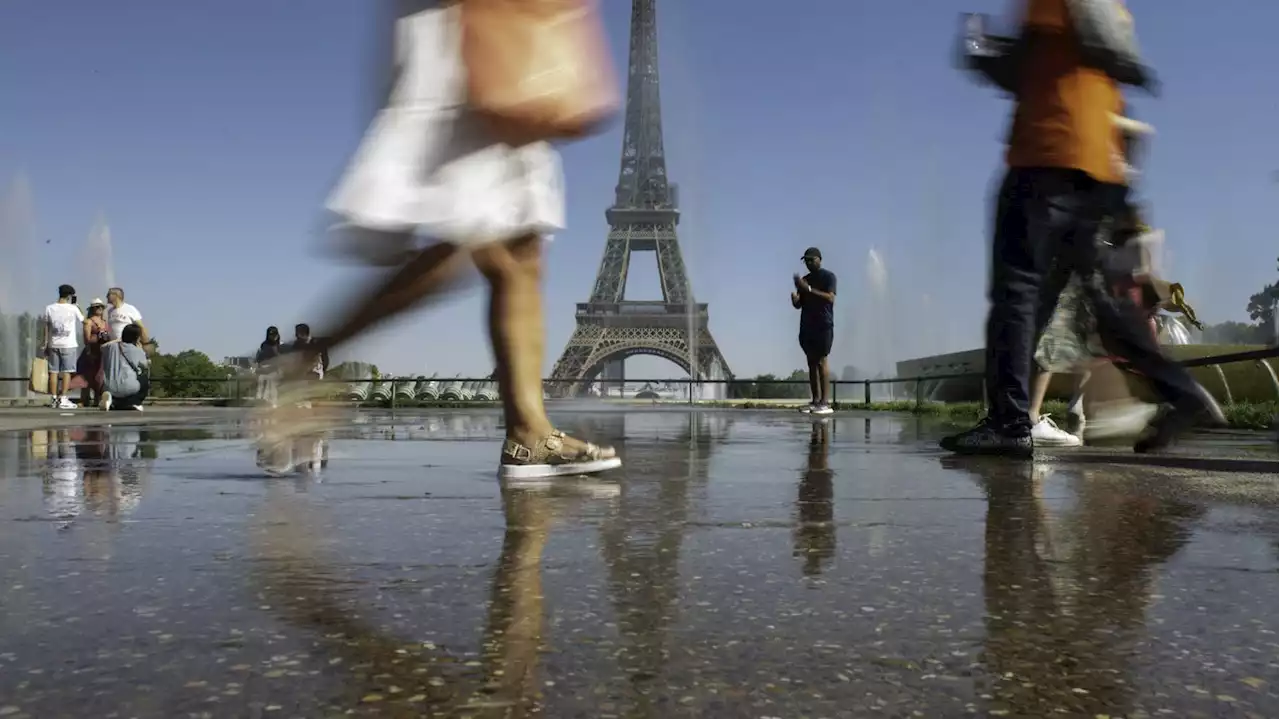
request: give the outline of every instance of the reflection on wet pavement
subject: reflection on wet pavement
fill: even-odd
[[[939,430],[910,418],[842,416],[821,420],[778,413],[619,411],[567,415],[564,427],[618,445],[625,469],[598,479],[500,486],[493,478],[501,427],[493,413],[359,415],[339,430],[306,439],[292,449],[296,473],[269,479],[256,467],[253,426],[228,419],[184,428],[92,427],[0,433],[0,717],[459,716],[647,717],[1028,716],[1276,716],[1277,494],[1275,472],[1220,471],[1059,456],[1033,463],[946,458],[932,448]]]

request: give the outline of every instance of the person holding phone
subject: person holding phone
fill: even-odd
[[[809,271],[803,278],[798,273],[792,277],[796,289],[791,296],[792,306],[800,310],[799,343],[806,358],[812,402],[799,410],[804,413],[824,415],[833,413],[829,399],[830,388],[828,358],[833,343],[834,325],[834,303],[837,281],[834,273],[822,267],[822,253],[817,247],[810,247],[805,250],[802,260]]]
[[[42,345],[48,364],[48,391],[51,396],[51,407],[57,409],[75,409],[76,405],[68,397],[72,374],[76,368],[79,352],[79,338],[85,319],[77,304],[76,291],[71,285],[63,284],[58,287],[58,300],[45,308],[41,318],[43,336]]]

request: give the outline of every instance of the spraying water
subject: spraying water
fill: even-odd
[[[20,176],[13,183],[0,202],[0,269],[0,377],[22,377],[28,375],[31,358],[35,356],[36,330],[34,317],[40,308],[36,286],[35,251],[36,241],[32,195],[26,179]],[[0,396],[26,396],[26,387],[15,382],[0,382]]]
[[[881,379],[895,376],[896,365],[893,309],[889,291],[889,280],[887,267],[880,253],[874,247],[868,251],[865,273],[866,288],[863,306],[856,314],[858,318],[856,331],[859,341],[853,356],[858,358],[857,365],[865,378]],[[872,387],[872,401],[885,401],[891,399],[894,393],[891,384],[879,384]]]
[[[91,229],[77,260],[77,275],[73,284],[80,293],[82,301],[94,297],[104,297],[108,288],[116,286],[116,279],[114,274],[113,253],[110,229],[104,217],[99,217]],[[81,301],[82,308],[87,308],[86,303]]]

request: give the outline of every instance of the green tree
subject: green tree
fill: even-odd
[[[234,384],[235,371],[231,368],[216,365],[205,353],[195,350],[185,350],[176,354],[156,354],[151,359],[152,397],[168,398],[226,397],[234,393]]]
[[[751,385],[743,394],[749,394],[750,398],[765,399],[802,399],[809,396],[808,381],[808,373],[804,370],[794,370],[785,380],[795,381],[795,383],[780,381],[778,377],[772,374],[762,374],[751,380]]]
[[[1271,283],[1250,297],[1247,309],[1250,319],[1254,320],[1260,329],[1263,341],[1274,342],[1275,338],[1277,301],[1280,296],[1280,283]]]
[[[1228,321],[1217,324],[1206,326],[1203,331],[1202,342],[1208,344],[1247,345],[1257,345],[1266,344],[1273,341],[1273,332],[1261,324],[1255,325],[1242,322]]]

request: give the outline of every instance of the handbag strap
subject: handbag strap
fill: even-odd
[[[122,358],[128,366],[130,366],[134,371],[136,375],[140,376],[143,374],[139,367],[134,362],[130,360],[127,354],[123,350],[123,343],[117,340],[114,344],[120,345],[118,348]]]

